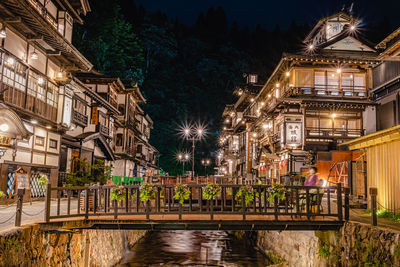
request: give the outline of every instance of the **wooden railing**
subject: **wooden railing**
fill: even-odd
[[[325,128],[311,127],[307,127],[306,130],[306,137],[309,138],[331,138],[335,139],[348,138],[355,138],[363,136],[364,132],[363,129],[354,129],[332,128]]]
[[[103,135],[107,137],[109,137],[110,133],[109,132],[109,128],[105,126],[104,126],[101,124],[97,124],[96,127],[96,131],[101,133]]]
[[[81,126],[86,127],[88,123],[88,116],[79,112],[73,111],[73,115],[72,118],[73,122]]]
[[[366,87],[364,86],[345,86],[341,87],[325,85],[315,85],[315,87],[291,87],[286,89],[284,93],[284,97],[299,96],[305,96],[338,97],[361,98],[368,98]]]
[[[213,200],[207,200],[202,196],[205,185],[197,184],[187,184],[191,196],[182,205],[174,198],[176,187],[172,185],[153,185],[154,195],[150,201],[144,202],[140,201],[140,186],[132,185],[123,185],[124,201],[111,200],[111,193],[113,186],[53,187],[48,183],[47,190],[44,221],[49,222],[55,219],[72,218],[70,217],[98,218],[102,216],[111,216],[115,221],[120,216],[124,216],[124,220],[129,220],[129,215],[145,215],[147,221],[155,215],[177,214],[180,220],[184,214],[207,215],[210,221],[214,221],[214,216],[240,215],[239,220],[246,220],[246,216],[255,215],[266,221],[309,221],[313,219],[336,222],[342,222],[349,219],[349,190],[338,184],[334,187],[323,188],[317,187],[288,186],[284,188],[284,198],[270,197],[274,189],[272,186],[262,185],[251,185],[253,200],[246,204],[245,195],[238,195],[241,185],[220,185],[220,195]],[[56,210],[51,210],[51,201],[56,201]],[[61,208],[61,194],[68,196],[63,201],[63,208]],[[55,200],[50,199],[52,195],[56,196]]]

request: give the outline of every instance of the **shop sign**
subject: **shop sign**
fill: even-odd
[[[10,146],[11,144],[11,138],[10,136],[0,135],[0,145],[3,146]]]
[[[65,125],[70,126],[71,122],[72,108],[72,99],[68,97],[65,97],[64,101],[63,122]]]
[[[301,145],[303,142],[302,127],[302,123],[300,122],[286,122],[286,145]]]
[[[97,125],[98,123],[98,110],[97,106],[93,106],[92,109],[92,124]]]
[[[26,172],[21,168],[19,168],[15,173],[15,178],[17,182],[18,189],[30,189],[29,174]]]

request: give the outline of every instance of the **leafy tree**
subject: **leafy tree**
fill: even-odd
[[[79,49],[94,65],[97,70],[103,73],[119,77],[124,80],[140,84],[143,82],[143,68],[144,60],[143,51],[138,38],[133,31],[132,25],[123,18],[120,12],[120,6],[109,0],[104,0],[100,1],[94,1],[92,4],[93,12],[89,13],[85,20],[85,25],[76,28],[74,39],[75,44]]]

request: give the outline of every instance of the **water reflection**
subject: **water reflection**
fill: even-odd
[[[120,266],[267,266],[269,263],[267,259],[245,240],[239,240],[222,231],[162,231],[158,232],[152,232],[142,239],[137,244],[123,261]]]

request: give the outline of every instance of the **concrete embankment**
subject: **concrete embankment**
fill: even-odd
[[[395,231],[385,228],[374,227],[370,225],[353,222],[346,222],[344,226],[338,231],[261,231],[257,232],[256,242],[259,249],[269,254],[275,255],[282,258],[286,261],[288,266],[352,266],[400,266],[400,232]]]
[[[146,231],[130,230],[113,230],[109,231],[99,230],[81,230],[59,234],[41,231],[38,225],[31,225],[25,227],[15,228],[9,231],[0,233],[0,266],[112,266],[118,263],[123,257],[127,247],[133,246],[139,239],[145,235]]]

